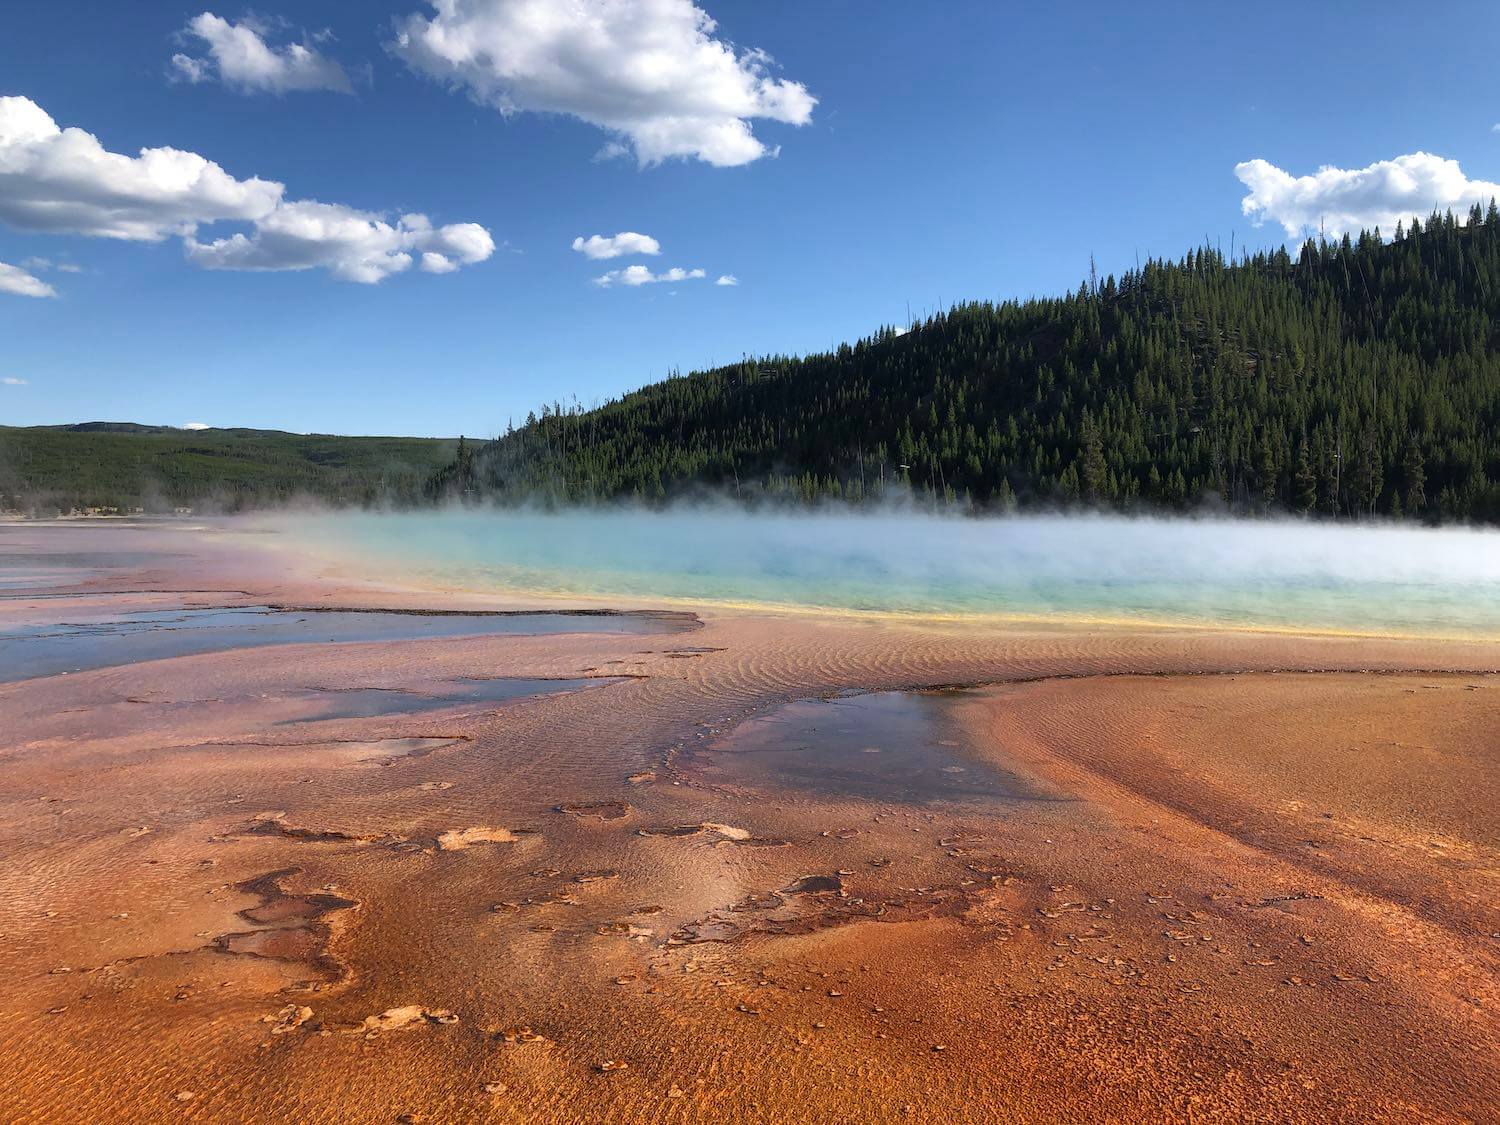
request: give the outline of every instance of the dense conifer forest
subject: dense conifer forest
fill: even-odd
[[[0,427],[0,510],[47,517],[85,509],[169,511],[181,506],[200,512],[230,512],[307,499],[342,505],[421,501],[430,476],[455,458],[456,445],[451,439],[306,435],[255,429],[188,430],[128,423],[94,422],[66,426]]]
[[[1464,216],[1436,215],[1382,237],[1379,231],[1235,258],[1206,246],[1175,262],[1152,260],[1120,277],[1095,278],[1057,299],[962,304],[899,332],[888,329],[838,351],[799,358],[771,356],[665,380],[591,410],[554,403],[490,444],[461,446],[457,460],[434,477],[430,493],[573,503],[632,496],[652,503],[706,488],[746,500],[860,500],[893,492],[981,509],[1082,504],[1123,509],[1227,510],[1500,522],[1500,213],[1493,204]]]

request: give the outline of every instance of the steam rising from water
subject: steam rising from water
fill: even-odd
[[[680,508],[661,512],[628,509],[578,510],[557,513],[455,510],[413,514],[326,514],[277,518],[276,525],[297,547],[322,553],[372,577],[476,591],[520,591],[660,601],[666,599],[923,614],[1004,615],[1374,632],[1500,636],[1500,532],[1260,521],[1055,516],[990,519],[884,512],[750,514],[718,508]]]

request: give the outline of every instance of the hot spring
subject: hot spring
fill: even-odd
[[[658,603],[673,602],[873,613],[1463,637],[1500,637],[1500,531],[1290,521],[1062,516],[989,518],[860,511],[753,514],[723,508],[687,507],[658,511],[624,508],[563,511],[454,510],[419,513],[314,513],[279,516],[257,523],[274,541],[324,557],[348,574],[440,589]]]

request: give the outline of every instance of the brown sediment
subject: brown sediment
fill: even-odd
[[[438,835],[436,842],[439,849],[446,851],[460,851],[480,844],[515,843],[519,837],[514,830],[502,827],[473,826],[468,828],[449,830]]]
[[[487,636],[219,652],[0,685],[0,969],[9,985],[0,1004],[0,1114],[8,1120],[168,1119],[435,1120],[1080,1120],[1478,1121],[1492,1117],[1500,1075],[1500,764],[1500,645],[1111,629],[955,627],[710,613],[693,645],[643,654],[639,635]],[[196,571],[105,574],[65,608],[218,604],[223,595],[124,591],[233,586],[243,604],[423,608],[422,594],[336,588],[205,546]],[[564,678],[628,660],[631,679],[443,719],[440,754],[380,753],[433,734],[400,701],[461,677]],[[321,721],[321,741],[281,738],[307,685],[391,692],[396,711]],[[47,600],[5,600],[0,612],[45,619]],[[373,751],[381,768],[349,768]]]
[[[308,1023],[313,1017],[313,1009],[307,1005],[288,1004],[277,1012],[262,1017],[262,1022],[270,1025],[269,1030],[272,1035],[288,1034]]]
[[[244,831],[246,835],[279,836],[284,838],[317,842],[345,842],[360,843],[373,842],[385,838],[374,834],[357,834],[331,829],[319,829],[290,825],[285,822],[285,814],[259,814]]]
[[[631,806],[625,801],[596,801],[594,802],[573,802],[560,804],[556,808],[557,812],[569,813],[579,817],[594,818],[607,821],[625,819],[631,812]]]
[[[417,1005],[404,1005],[369,1016],[354,1030],[363,1033],[368,1037],[384,1032],[409,1030],[426,1025],[451,1025],[460,1022],[458,1017],[446,1009],[432,1009]]]
[[[239,911],[239,917],[254,928],[224,933],[214,938],[214,946],[222,952],[303,963],[315,970],[324,982],[336,982],[344,976],[344,966],[327,951],[331,932],[322,919],[326,915],[358,906],[355,901],[326,892],[293,893],[283,887],[283,881],[301,873],[296,867],[267,873],[238,884],[236,889],[261,900],[255,905]]]
[[[751,847],[789,847],[790,841],[776,838],[756,836],[747,829],[713,822],[696,823],[659,828],[644,827],[637,830],[637,834],[643,837],[651,837],[675,839],[690,838],[704,838],[712,842]]]

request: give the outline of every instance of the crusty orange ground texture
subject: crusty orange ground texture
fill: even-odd
[[[201,654],[0,683],[0,1111],[4,1121],[847,1121],[1493,1121],[1500,1117],[1500,769],[1500,645],[1152,630],[1002,629],[708,612],[688,631],[305,644]],[[0,555],[49,557],[0,591],[0,633],[147,609],[269,604],[454,608],[474,598],[357,586],[173,532],[0,527]],[[432,700],[493,676],[561,680],[565,688],[494,703]],[[371,688],[393,704],[365,717],[326,717]]]

